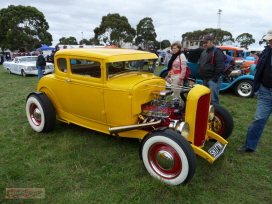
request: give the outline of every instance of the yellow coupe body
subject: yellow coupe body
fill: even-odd
[[[134,65],[140,62],[157,60],[157,56],[153,53],[129,49],[101,48],[77,49],[65,49],[57,52],[54,59],[55,73],[42,77],[38,84],[36,92],[30,93],[26,103],[26,114],[31,127],[37,132],[48,132],[53,130],[56,119],[67,123],[71,123],[118,137],[138,138],[141,142],[140,149],[140,156],[149,173],[153,176],[171,185],[186,184],[193,177],[196,167],[195,153],[212,163],[223,153],[228,142],[224,140],[231,134],[233,126],[232,118],[228,111],[218,105],[214,107],[210,105],[211,93],[209,89],[201,85],[192,88],[180,87],[181,93],[181,99],[172,99],[171,95],[172,91],[166,89],[166,84],[163,78],[153,75],[153,70],[145,69],[139,69]],[[217,141],[208,151],[204,150],[205,142],[212,139]]]

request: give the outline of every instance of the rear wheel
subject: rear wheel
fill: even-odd
[[[166,130],[152,133],[143,140],[141,147],[141,156],[144,164],[148,172],[154,177],[168,184],[173,185],[185,184],[189,182],[194,175],[196,170],[196,157],[194,152],[188,141],[183,137],[179,134],[171,130],[166,129]]]
[[[33,130],[37,132],[49,132],[53,130],[56,121],[55,112],[54,108],[49,98],[44,94],[36,95],[37,94],[33,94],[28,97],[26,104],[26,113],[28,121]]]
[[[250,98],[254,97],[253,85],[253,81],[251,80],[241,80],[237,82],[234,87],[234,91],[237,96],[245,98]]]
[[[215,115],[213,120],[211,121],[212,125],[212,131],[216,133],[225,139],[227,139],[231,134],[233,130],[234,126],[234,124],[232,116],[227,109],[218,104],[214,104],[215,111]]]

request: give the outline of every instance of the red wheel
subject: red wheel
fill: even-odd
[[[171,130],[165,130],[152,133],[148,137],[144,139],[141,150],[142,154],[142,158],[145,166],[149,173],[154,177],[161,180],[166,183],[172,185],[186,184],[193,176],[195,172],[196,168],[196,159],[195,154],[192,148],[187,140],[179,134]]]
[[[48,97],[44,94],[37,95],[33,94],[31,94],[28,98],[26,104],[26,113],[28,121],[33,130],[37,132],[47,132],[51,131],[54,127],[55,121],[56,120],[55,115],[55,111],[53,106],[51,102]]]
[[[213,120],[211,121],[212,123],[212,131],[216,133],[225,139],[227,139],[231,134],[233,130],[234,126],[232,115],[228,112],[228,110],[221,106],[217,104],[214,104],[215,111],[215,115]]]

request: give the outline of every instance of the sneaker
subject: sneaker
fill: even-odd
[[[244,146],[240,148],[235,149],[238,151],[241,152],[253,152],[255,151]]]

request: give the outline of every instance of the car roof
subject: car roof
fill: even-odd
[[[245,49],[236,47],[228,46],[217,46],[218,48],[223,49],[234,50],[238,51],[242,51]]]
[[[112,48],[77,48],[73,49],[63,49],[56,52],[55,57],[59,57],[69,55],[67,56],[76,57],[90,57],[105,60],[109,62],[126,61],[134,60],[147,59],[155,59],[159,58],[153,53],[137,50],[132,49]]]
[[[35,55],[33,56],[14,56],[17,58],[26,58],[39,57]]]

